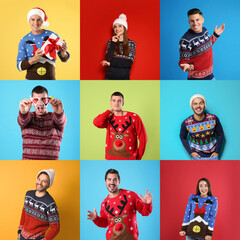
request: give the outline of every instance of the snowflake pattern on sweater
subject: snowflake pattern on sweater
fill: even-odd
[[[105,156],[107,160],[141,160],[144,153],[147,141],[147,136],[145,128],[141,119],[137,114],[131,112],[127,112],[125,116],[118,116],[112,115],[111,111],[107,109],[107,111],[99,115],[95,118],[93,122],[96,127],[101,128],[107,128],[106,142],[106,146],[105,150],[106,154]],[[140,143],[138,148],[138,138]]]
[[[26,239],[35,239],[42,236],[44,240],[52,240],[58,234],[60,227],[59,220],[59,216],[56,204],[54,200],[48,192],[42,197],[35,196],[35,190],[31,190],[26,193],[24,203],[24,208],[23,208],[18,232]],[[50,226],[50,229],[45,237],[45,233]]]
[[[215,42],[219,36],[214,32],[212,36],[210,37],[206,28],[203,27],[202,33],[196,33],[190,29],[186,32],[180,40],[179,45],[180,57],[179,66],[183,69],[180,65],[186,63],[194,65],[194,71],[188,72],[188,79],[213,79],[213,59],[212,46]]]
[[[187,206],[185,212],[185,214],[182,226],[182,231],[184,231],[188,234],[186,235],[197,238],[201,238],[205,239],[206,234],[207,235],[212,236],[214,226],[215,222],[215,218],[217,213],[218,203],[217,198],[212,196],[202,197],[198,195],[194,195],[192,194],[189,198]]]
[[[27,160],[58,160],[59,156],[60,149],[60,145],[63,135],[64,130],[66,123],[66,116],[64,112],[57,114],[53,112],[49,112],[45,115],[39,116],[34,112],[29,112],[26,114],[22,114],[19,110],[18,123],[21,128],[22,135],[23,141],[23,152],[22,159]]]
[[[180,137],[183,144],[186,149],[190,154],[193,152],[197,152],[202,154],[201,157],[206,157],[210,156],[214,152],[219,153],[221,148],[223,137],[223,130],[220,122],[216,115],[211,114],[207,113],[202,121],[196,121],[193,115],[183,121],[181,128]],[[187,139],[188,133],[190,136],[190,149]],[[218,138],[215,137],[217,133]]]
[[[136,215],[137,211],[144,216],[148,216],[152,211],[152,203],[148,204],[149,203],[143,203],[141,199],[139,198],[137,194],[131,191],[120,189],[121,190],[120,194],[116,197],[112,198],[107,197],[102,203],[101,206],[100,217],[98,217],[93,221],[97,226],[107,228],[105,227],[109,227],[106,233],[106,240],[137,240],[139,233],[137,223]]]
[[[17,63],[17,67],[19,71],[26,70],[27,70],[27,73],[26,78],[29,79],[35,79],[39,80],[48,79],[48,80],[55,79],[55,59],[51,60],[44,56],[39,58],[38,61],[31,65],[28,63],[28,59],[32,58],[35,54],[36,50],[42,47],[42,46],[53,32],[49,30],[43,30],[42,34],[36,35],[32,34],[32,32],[29,33],[20,40],[18,48]],[[58,54],[59,58],[64,62],[67,62],[70,56],[70,55],[67,51],[67,58],[62,58],[61,56],[61,52],[59,49]],[[40,71],[39,67],[40,68],[45,68]],[[58,37],[59,37],[55,32],[54,34]]]

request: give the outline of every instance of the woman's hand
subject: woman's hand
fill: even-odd
[[[105,65],[106,67],[110,66],[110,62],[109,62],[105,60],[104,59],[101,63],[101,64],[104,68]]]
[[[179,232],[180,236],[185,236],[186,234],[186,232],[185,231],[181,231]]]
[[[119,41],[120,36],[115,35],[115,36],[112,37],[112,41],[115,42]]]

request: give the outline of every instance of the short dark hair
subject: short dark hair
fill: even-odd
[[[107,178],[108,173],[109,174],[117,174],[119,182],[120,180],[120,176],[118,171],[114,169],[110,169],[106,172],[105,177],[105,182]]]
[[[39,94],[45,92],[46,92],[48,96],[48,91],[45,87],[41,86],[37,86],[33,88],[32,93],[32,97],[34,92],[35,93]]]
[[[115,92],[111,95],[111,99],[113,96],[118,96],[122,97],[123,101],[124,99],[124,97],[122,93],[120,92]]]
[[[209,180],[206,178],[202,178],[200,179],[199,179],[197,184],[196,191],[196,195],[201,195],[199,188],[199,184],[201,181],[205,181],[207,183],[208,187],[208,191],[207,195],[209,196],[213,196],[211,186]]]
[[[187,14],[188,14],[188,18],[190,15],[198,14],[202,16],[202,12],[198,9],[196,8],[192,8],[194,9],[190,9]]]

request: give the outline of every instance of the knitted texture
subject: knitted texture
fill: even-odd
[[[148,204],[147,203],[143,203],[141,199],[139,198],[137,194],[131,191],[120,189],[121,190],[120,194],[116,197],[112,198],[107,197],[102,203],[101,206],[100,217],[98,217],[93,221],[97,226],[107,228],[105,227],[109,227],[106,233],[106,239],[109,240],[137,240],[139,233],[137,223],[136,215],[137,211],[144,216],[148,216],[152,211],[152,203]]]
[[[53,112],[49,112],[43,116],[39,116],[34,112],[29,112],[26,114],[22,114],[19,111],[18,122],[19,126],[20,124],[22,134],[23,142],[23,152],[22,159],[29,160],[58,160],[59,156],[60,149],[60,145],[63,135],[64,129],[66,122],[66,117],[65,113],[57,114]]]
[[[120,42],[120,44],[119,49],[120,53],[116,55],[114,55],[114,51],[116,44],[116,43],[111,40],[110,39],[107,43],[105,59],[109,62],[110,62],[110,66],[106,68],[106,74],[105,78],[107,79],[114,80],[126,80],[130,79],[130,70],[132,65],[135,58],[136,44],[133,40],[128,39],[129,43],[129,55],[127,56],[126,57],[123,53],[123,42]]]
[[[44,56],[38,59],[39,60],[32,65],[28,64],[28,59],[32,58],[35,54],[36,50],[42,47],[42,45],[46,42],[48,38],[53,32],[48,30],[44,30],[41,34],[37,35],[32,34],[32,32],[29,33],[20,40],[18,48],[17,65],[18,71],[27,70],[26,78],[30,80],[51,80],[55,79],[55,59],[51,60]],[[68,61],[70,55],[67,51],[67,57],[62,59],[61,55],[61,51],[59,49],[58,54],[59,58],[64,62]],[[59,37],[56,33],[53,34],[55,34]]]
[[[202,157],[208,157],[214,152],[219,153],[222,145],[223,137],[223,130],[220,122],[216,115],[210,114],[207,113],[202,121],[196,121],[193,115],[188,118],[184,120],[181,126],[180,137],[183,144],[186,149],[189,153],[196,152]],[[187,138],[188,133],[190,136],[190,148]],[[217,134],[217,139],[216,137]]]
[[[25,196],[24,207],[22,211],[21,219],[19,228],[18,232],[26,239],[35,239],[39,237],[44,237],[44,240],[52,240],[58,234],[60,227],[59,220],[59,216],[56,204],[52,197],[48,192],[42,197],[36,197],[35,194],[36,190],[32,190],[27,192]],[[49,226],[51,228],[45,236],[45,234]]]
[[[215,218],[217,213],[218,203],[217,198],[212,196],[202,197],[198,195],[190,195],[187,206],[185,212],[185,214],[182,226],[182,231],[186,232],[188,236],[198,238],[205,239],[206,234],[207,235],[212,236],[214,226],[215,222]]]
[[[196,33],[190,29],[184,34],[180,41],[179,45],[180,53],[180,57],[179,66],[183,69],[180,65],[186,63],[194,65],[194,70],[189,72],[188,73],[188,79],[213,79],[213,59],[212,46],[219,36],[215,33],[210,37],[206,28],[203,27],[202,33]]]
[[[93,122],[96,127],[101,128],[107,128],[105,155],[106,160],[141,160],[144,153],[147,141],[147,136],[145,128],[141,119],[137,114],[131,112],[127,112],[126,116],[118,116],[112,115],[111,111],[107,109],[107,111],[99,115],[95,118]],[[139,148],[138,145],[138,138],[139,140]]]

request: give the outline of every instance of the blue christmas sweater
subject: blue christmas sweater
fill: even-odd
[[[212,196],[202,197],[200,195],[196,195],[192,194],[189,198],[187,206],[185,212],[185,214],[181,230],[186,232],[186,235],[192,237],[205,239],[206,234],[207,235],[212,236],[214,226],[215,222],[215,218],[217,213],[218,203],[217,198]]]
[[[105,59],[109,62],[110,62],[110,66],[106,68],[106,72],[105,79],[112,80],[129,80],[130,78],[130,70],[132,65],[135,58],[136,44],[133,40],[128,39],[129,49],[129,54],[128,56],[124,55],[123,50],[123,42],[119,42],[119,53],[116,55],[114,55],[114,50],[117,43],[116,43],[111,40],[110,39],[107,43]]]
[[[182,122],[184,123],[181,124],[180,137],[182,143],[189,154],[196,152],[202,157],[210,157],[213,152],[219,153],[222,145],[224,134],[222,126],[217,116],[215,115],[206,113],[204,119],[200,121],[195,120],[194,115],[191,116]],[[190,146],[187,137],[189,133],[190,139]]]
[[[40,237],[44,237],[43,240],[53,240],[58,233],[60,229],[59,216],[56,204],[54,200],[48,192],[42,197],[35,196],[35,190],[31,190],[26,193],[24,202],[24,206],[22,212],[20,224],[18,232],[26,239],[36,239]],[[46,232],[50,226],[49,230],[46,234]]]
[[[53,32],[48,30],[43,30],[42,34],[36,35],[32,34],[32,32],[29,33],[20,40],[18,48],[17,65],[18,71],[27,70],[26,79],[33,80],[55,80],[55,59],[51,60],[44,56],[38,59],[39,60],[32,65],[29,64],[28,60],[34,56],[37,49],[41,48],[42,46],[49,37]],[[61,51],[59,49],[58,54],[59,58],[64,62],[67,62],[70,56],[70,55],[67,51],[67,57],[62,59],[61,55]],[[56,33],[53,34],[57,35],[59,37]]]

